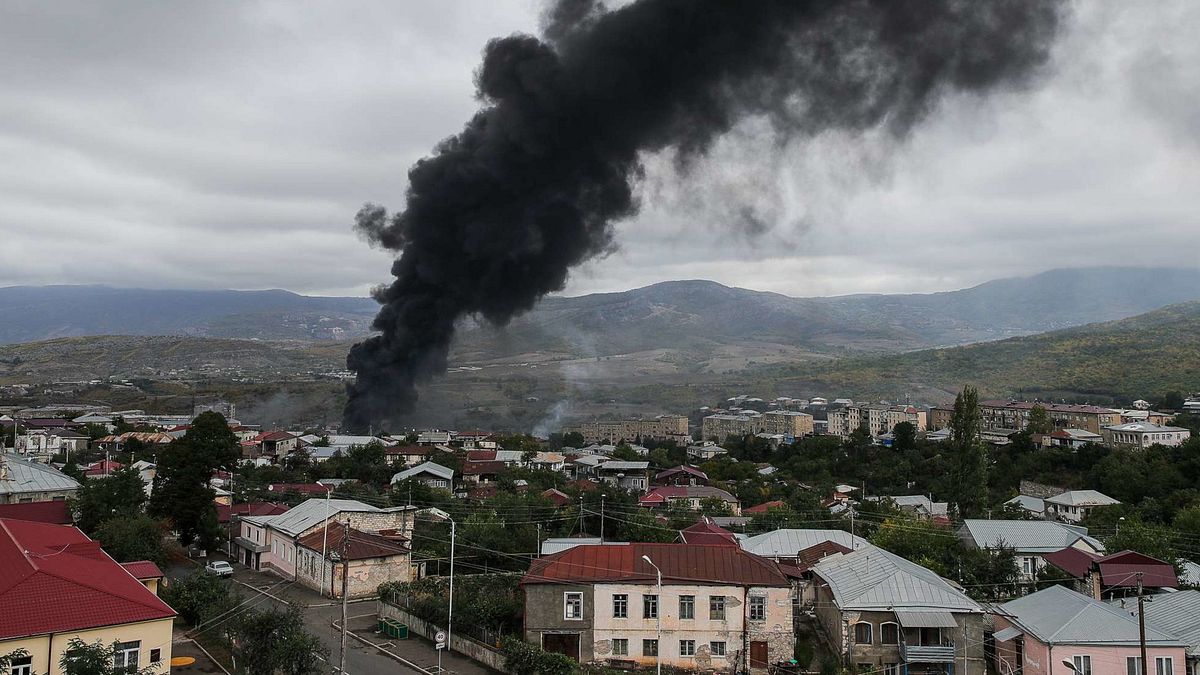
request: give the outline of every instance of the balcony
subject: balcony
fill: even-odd
[[[901,657],[905,663],[955,663],[955,648],[953,644],[945,645],[912,645],[902,642],[900,646]]]

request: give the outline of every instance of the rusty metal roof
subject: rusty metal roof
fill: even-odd
[[[776,563],[730,546],[673,544],[632,543],[625,545],[584,545],[535,560],[529,571],[522,580],[522,584],[619,582],[653,584],[657,582],[654,568],[641,557],[647,556],[661,569],[664,583],[786,587],[790,584]]]

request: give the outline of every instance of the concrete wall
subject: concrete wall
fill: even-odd
[[[0,655],[8,654],[19,649],[24,649],[31,656],[33,672],[39,674],[62,675],[63,671],[59,664],[62,655],[68,648],[70,640],[77,637],[88,644],[99,641],[107,647],[115,641],[128,642],[139,641],[139,667],[151,666],[150,651],[156,649],[160,650],[160,661],[152,668],[155,673],[168,673],[171,656],[172,619],[163,619],[155,621],[145,622],[66,633],[61,633],[0,642]]]
[[[504,657],[498,650],[468,637],[455,633],[450,636],[450,648],[455,651],[502,673],[508,672],[504,667]],[[380,601],[376,604],[379,617],[394,619],[409,626],[410,632],[432,640],[439,628],[389,603]]]
[[[595,657],[593,649],[594,641],[593,624],[596,608],[591,586],[580,584],[530,584],[525,586],[525,640],[534,644],[543,645],[543,635],[550,633],[571,633],[580,635],[580,647],[579,660],[584,663],[592,661]],[[582,620],[564,619],[564,595],[570,592],[582,593],[583,603]],[[641,616],[641,597],[637,598],[637,616]]]
[[[349,568],[348,594],[350,598],[360,598],[374,596],[381,584],[388,582],[407,582],[412,580],[411,554],[406,553],[401,555],[350,561]],[[327,597],[341,598],[343,565],[322,560],[320,552],[301,547],[298,552],[297,578],[302,585],[317,590]]]

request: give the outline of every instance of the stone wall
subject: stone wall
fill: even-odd
[[[450,636],[450,649],[502,673],[508,673],[504,666],[504,657],[498,650],[468,637],[455,633]],[[408,625],[410,632],[432,641],[440,628],[389,603],[380,601],[376,604],[378,615],[382,618],[391,618]]]

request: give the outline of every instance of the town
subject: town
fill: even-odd
[[[1196,672],[1200,651],[1200,398],[1171,393],[1118,408],[1037,401],[983,400],[966,386],[951,406],[737,396],[690,413],[570,423],[544,439],[523,433],[431,429],[349,436],[334,429],[271,429],[238,417],[234,406],[219,401],[172,415],[78,403],[0,408],[6,448],[0,467],[0,528],[9,602],[29,603],[6,620],[0,647],[14,673],[45,673],[93,648],[118,668],[166,673],[174,659],[207,659],[219,667],[291,672],[287,659],[322,661],[353,672],[393,667],[420,672],[596,673],[651,668],[709,672],[1009,674],[1061,662],[1060,672],[1137,672],[1153,659],[1158,675]]]

